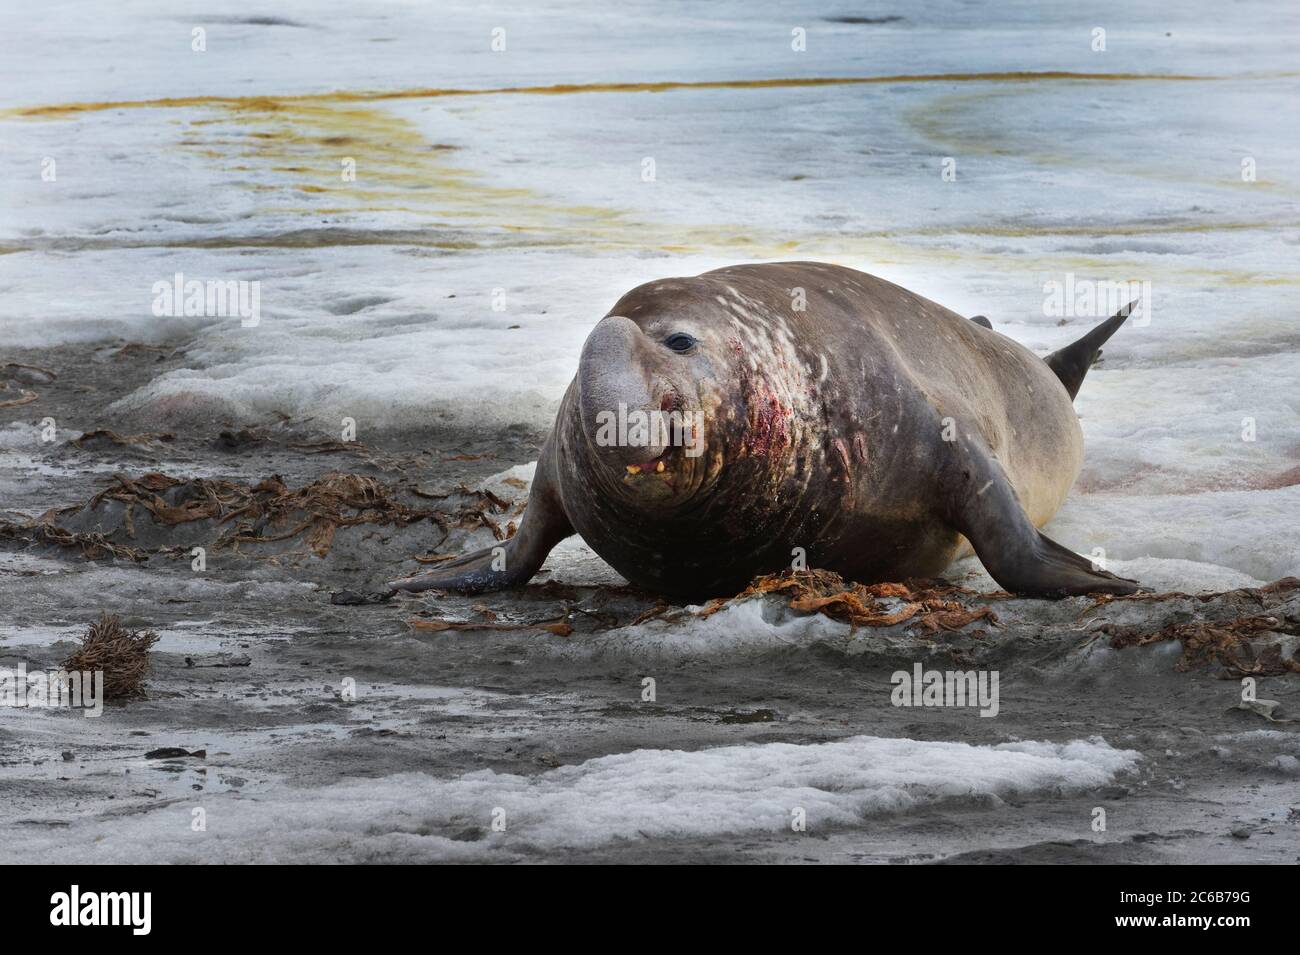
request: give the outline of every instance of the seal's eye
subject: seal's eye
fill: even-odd
[[[675,352],[682,353],[688,352],[696,343],[696,339],[685,333],[679,332],[671,335],[662,343]]]

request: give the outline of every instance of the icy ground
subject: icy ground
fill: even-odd
[[[1299,10],[1265,2],[1062,6],[957,2],[860,8],[796,3],[440,5],[393,3],[160,4],[124,0],[106,18],[80,2],[0,8],[0,358],[57,372],[54,382],[16,371],[0,392],[0,518],[86,500],[116,471],[257,480],[277,472],[296,487],[332,469],[411,479],[436,492],[531,461],[588,330],[622,292],[645,280],[745,261],[816,257],[900,282],[1045,352],[1097,320],[1044,314],[1045,281],[1148,280],[1152,319],[1115,337],[1077,401],[1088,445],[1084,474],[1049,534],[1161,590],[1229,590],[1300,574],[1300,328],[1294,298],[1300,230]],[[654,599],[615,592],[610,571],[576,544],[557,556],[551,575],[580,588],[566,603],[611,617],[564,637],[536,630],[420,632],[406,622],[422,613],[529,615],[541,597],[332,608],[328,588],[382,581],[437,538],[364,539],[358,530],[327,561],[216,558],[201,577],[185,561],[89,562],[63,549],[0,549],[0,665],[56,663],[102,608],[161,631],[150,698],[89,721],[72,714],[0,711],[0,812],[7,859],[381,859],[1296,860],[1298,748],[1294,727],[1226,711],[1240,690],[1211,671],[1173,672],[1176,645],[1101,651],[1085,604],[1020,602],[979,641],[899,635],[871,653],[830,624],[774,622],[750,605],[710,626],[629,623]],[[890,707],[888,673],[916,658],[959,666],[969,652],[1003,669],[1000,715]],[[175,275],[261,282],[262,319],[155,317],[153,285]],[[217,432],[252,427],[310,440],[336,438],[346,417],[377,456],[293,452],[284,440],[238,453],[213,449]],[[84,451],[69,440],[97,428],[174,433],[169,445]],[[1260,695],[1299,708],[1294,675],[1261,679]],[[163,745],[207,750],[206,759],[144,760]],[[791,807],[808,810],[808,833],[790,832]],[[1095,807],[1108,807],[1109,831],[1090,829]],[[643,678],[657,679],[657,702],[641,702]],[[343,679],[357,681],[357,702],[339,699]],[[206,834],[190,829],[196,807],[208,811]],[[191,50],[193,28],[206,29],[206,52]],[[953,574],[981,586],[977,564]]]

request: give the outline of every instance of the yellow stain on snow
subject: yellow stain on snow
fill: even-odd
[[[734,250],[750,259],[812,258],[905,265],[952,261],[1023,273],[1073,270],[1113,274],[1131,265],[1133,273],[1170,282],[1299,285],[1300,276],[1268,275],[1242,270],[1160,267],[1147,261],[1126,263],[1113,256],[1013,256],[916,241],[953,234],[1005,238],[1065,236],[1128,236],[1294,228],[1297,224],[1253,221],[1128,223],[1102,227],[1068,224],[1004,227],[989,225],[881,230],[848,237],[841,235],[790,237],[721,225],[684,225],[635,220],[619,209],[567,203],[530,189],[489,184],[450,145],[432,142],[412,123],[381,108],[384,102],[444,97],[656,93],[684,90],[748,90],[926,83],[994,84],[993,88],[941,97],[935,104],[910,111],[907,118],[921,133],[944,140],[963,131],[951,118],[965,104],[989,96],[1028,92],[1045,83],[1187,83],[1261,79],[1264,75],[1230,77],[1180,74],[1080,73],[1050,71],[757,79],[686,82],[574,84],[473,89],[431,88],[280,95],[167,97],[147,100],[68,103],[0,110],[0,118],[65,120],[103,111],[139,109],[200,109],[198,115],[172,121],[179,127],[176,145],[233,176],[226,185],[256,196],[251,215],[285,218],[283,230],[171,240],[140,238],[141,245],[213,248],[385,244],[460,250],[508,246],[681,254]],[[365,213],[395,213],[408,218],[393,230],[355,229],[349,217]],[[990,133],[975,138],[965,129],[962,151],[1016,152],[1017,148]],[[344,159],[356,161],[355,182],[342,176]],[[0,254],[22,250],[22,246],[6,244]],[[116,237],[114,248],[137,241]]]
[[[286,95],[168,97],[145,100],[93,101],[15,108],[0,113],[28,117],[58,117],[72,114],[116,109],[218,106],[233,109],[269,110],[316,103],[363,103],[389,100],[510,95],[567,95],[597,93],[659,93],[683,90],[735,90],[924,83],[1145,82],[1201,82],[1248,78],[1184,74],[1149,74],[1128,72],[1094,73],[1059,71],[1005,71],[997,72],[906,74],[859,77],[799,77],[735,80],[598,83],[475,88],[432,87],[397,90],[344,91]],[[1297,75],[1289,71],[1249,77],[1256,79]]]
[[[1147,151],[1109,150],[1104,125],[1088,141],[1078,135],[1063,143],[1060,132],[1050,128],[1009,133],[999,117],[1014,115],[1025,98],[1051,90],[1049,86],[1031,85],[1013,87],[989,87],[975,91],[941,95],[907,109],[901,114],[905,123],[930,142],[941,155],[1015,157],[1034,167],[1093,167],[1131,178],[1202,187],[1241,187],[1263,191],[1296,195],[1294,184],[1263,179],[1243,181],[1234,163],[1225,163],[1223,176],[1211,177],[1189,173],[1178,154],[1158,157]],[[1232,229],[1231,225],[1216,225],[1214,229]],[[1200,231],[1202,227],[1193,225],[1187,231]]]
[[[430,141],[412,122],[345,94],[335,99],[256,96],[205,101],[206,113],[184,125],[174,145],[231,174],[224,186],[249,193],[251,217],[286,219],[284,245],[298,248],[311,242],[302,232],[304,218],[315,228],[348,229],[350,217],[368,213],[394,213],[416,218],[415,227],[432,228],[436,246],[449,249],[476,248],[477,243],[447,230],[489,228],[504,233],[535,233],[549,238],[565,233],[590,237],[604,231],[614,234],[627,227],[620,211],[550,199],[531,189],[488,183],[459,159],[457,148]],[[260,228],[256,240],[231,235],[193,240],[204,247],[265,246],[278,244],[276,234]],[[363,243],[366,236],[325,231],[319,234],[320,244]],[[411,244],[413,229],[394,234],[401,244]]]

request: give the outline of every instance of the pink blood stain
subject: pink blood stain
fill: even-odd
[[[779,454],[789,446],[789,423],[790,409],[783,404],[767,382],[761,380],[755,383],[747,383],[746,398],[749,409],[749,427],[745,443],[746,450],[753,455]]]

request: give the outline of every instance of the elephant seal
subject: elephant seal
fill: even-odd
[[[1038,532],[1061,506],[1082,465],[1082,433],[1071,401],[1102,344],[1125,320],[1132,304],[1079,341],[1043,359],[1001,334],[887,281],[842,266],[796,262],[737,266],[644,284],[623,296],[591,332],[540,457],[520,530],[503,545],[469,554],[420,576],[389,582],[394,590],[442,589],[473,593],[524,584],[558,542],[575,533],[629,581],[648,590],[685,599],[734,594],[758,574],[788,567],[801,547],[807,563],[861,582],[937,576],[969,542],[992,577],[1010,593],[1043,597],[1136,591],[1137,584],[1106,572]],[[667,419],[683,427],[645,427],[643,422]]]

